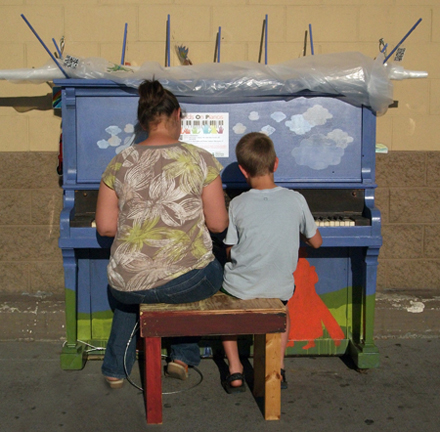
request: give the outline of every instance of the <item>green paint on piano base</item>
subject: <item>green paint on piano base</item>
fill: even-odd
[[[76,346],[69,346],[67,345],[63,346],[62,351],[60,357],[60,363],[63,370],[82,370],[87,360],[85,352],[84,345],[77,344]]]
[[[83,368],[88,358],[95,356],[102,356],[107,343],[110,332],[113,315],[113,311],[105,311],[95,312],[91,314],[83,313],[77,314],[77,318],[75,324],[76,330],[69,333],[76,333],[77,337],[76,344],[67,344],[63,347],[61,355],[61,368],[65,370],[79,370]],[[93,347],[97,348],[95,351]]]
[[[350,340],[349,353],[357,368],[360,369],[364,369],[377,368],[380,363],[380,357],[378,349],[374,344],[357,344]]]
[[[94,339],[100,339],[107,340],[110,334],[111,325],[113,317],[113,312],[110,310],[106,311],[94,312],[92,314],[82,313],[78,313],[77,321],[78,331],[78,339],[81,340],[86,341]]]

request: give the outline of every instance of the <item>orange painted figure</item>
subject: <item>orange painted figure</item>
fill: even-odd
[[[316,292],[315,285],[319,280],[314,266],[310,266],[306,258],[299,257],[298,264],[294,274],[295,282],[295,290],[293,295],[288,304],[291,323],[290,331],[287,346],[293,346],[295,341],[309,341],[303,348],[305,350],[315,347],[315,340],[323,336],[323,325],[325,326],[330,336],[333,340],[336,346],[340,346],[341,340],[345,338],[343,331],[325,304]]]

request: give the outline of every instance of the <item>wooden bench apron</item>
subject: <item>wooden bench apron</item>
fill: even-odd
[[[146,405],[146,415],[148,424],[162,424],[162,388],[161,337],[188,336],[237,335],[254,334],[254,386],[253,393],[255,397],[264,397],[264,416],[266,420],[276,420],[280,419],[281,403],[281,382],[280,369],[281,347],[281,332],[285,332],[286,322],[286,309],[279,299],[264,299],[242,300],[220,293],[210,298],[199,302],[183,304],[140,304],[140,335],[144,340],[145,376],[144,388]]]

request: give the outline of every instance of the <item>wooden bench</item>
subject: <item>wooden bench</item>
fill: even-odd
[[[145,394],[147,423],[152,424],[162,424],[162,380],[161,337],[254,334],[254,384],[253,393],[255,397],[264,397],[264,416],[266,420],[276,420],[280,419],[281,403],[281,379],[280,375],[281,333],[285,331],[286,321],[286,310],[279,299],[270,299],[240,300],[219,292],[212,297],[203,301],[185,304],[172,305],[170,304],[140,305],[140,335],[144,342],[145,374],[144,390]]]

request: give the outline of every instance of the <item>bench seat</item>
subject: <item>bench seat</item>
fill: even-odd
[[[152,424],[162,424],[162,395],[161,338],[181,336],[213,336],[254,334],[254,387],[253,392],[255,397],[264,397],[264,415],[266,420],[276,420],[280,419],[281,403],[281,382],[280,369],[281,347],[281,332],[285,332],[286,322],[286,309],[279,299],[263,299],[241,300],[219,292],[206,300],[184,304],[140,304],[140,335],[144,342],[145,374],[144,390],[145,394],[147,423]]]

